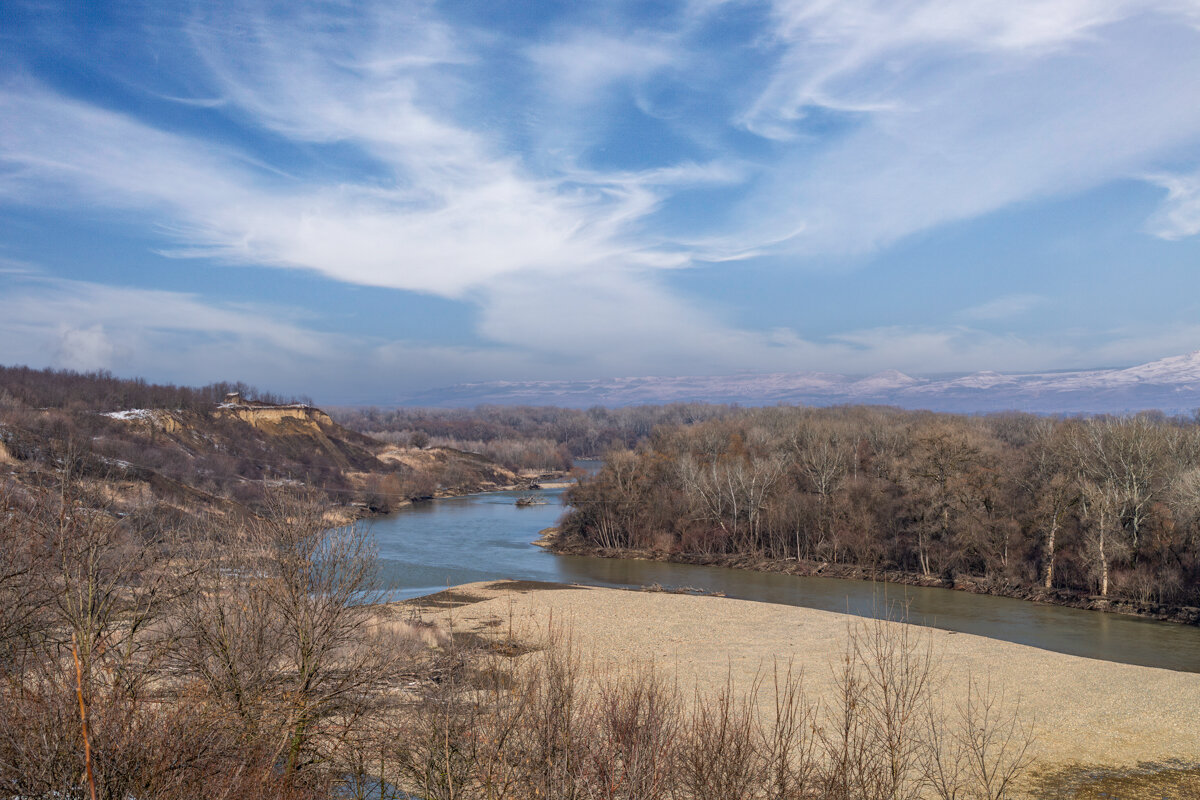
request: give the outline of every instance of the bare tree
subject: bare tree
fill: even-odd
[[[795,462],[798,470],[817,497],[817,520],[821,538],[819,548],[832,550],[834,560],[838,559],[833,528],[833,497],[846,475],[851,458],[849,452],[835,432],[825,432],[822,436],[810,428],[793,439],[792,446],[795,451]]]
[[[1043,550],[1042,585],[1048,589],[1053,587],[1059,534],[1070,510],[1078,501],[1079,490],[1068,464],[1064,463],[1066,447],[1053,424],[1046,420],[1038,420],[1033,426],[1027,468],[1017,480],[1032,508],[1043,533]]]
[[[1082,503],[1083,515],[1088,524],[1086,529],[1087,553],[1092,572],[1097,582],[1100,597],[1108,598],[1111,565],[1115,557],[1124,553],[1123,529],[1120,524],[1120,513],[1122,501],[1122,488],[1112,481],[1095,482],[1086,479],[1082,486]]]
[[[268,725],[278,739],[278,748],[289,772],[331,759],[349,723],[373,706],[376,688],[388,679],[393,657],[376,637],[371,603],[379,598],[374,584],[375,551],[368,533],[356,526],[328,528],[320,498],[311,494],[278,493],[269,497],[264,514],[252,520],[223,553],[210,551],[206,569],[184,613],[180,634],[188,645],[181,653],[184,668],[204,681],[209,690],[250,726]]]
[[[731,545],[738,550],[759,550],[762,545],[762,526],[766,504],[772,490],[784,473],[787,463],[782,455],[777,454],[763,458],[749,457],[724,458],[703,464],[690,457],[680,460],[678,474],[695,510],[695,518],[717,526],[725,533]]]
[[[0,674],[11,670],[20,673],[20,662],[32,647],[47,634],[50,620],[47,610],[50,600],[46,593],[48,582],[41,577],[48,567],[43,533],[34,522],[33,498],[11,481],[0,482]]]
[[[917,438],[913,461],[908,471],[911,483],[912,498],[919,512],[915,521],[918,561],[922,574],[928,576],[933,573],[935,545],[947,545],[953,537],[955,515],[963,506],[963,477],[971,470],[979,455],[979,449],[959,432],[943,425],[935,427]]]
[[[926,709],[925,742],[923,762],[927,784],[938,800],[1001,800],[1008,796],[1014,784],[1033,762],[1032,747],[1035,740],[1033,723],[1022,719],[1019,705],[1007,708],[1003,692],[994,687],[989,677],[982,682],[969,678],[966,694],[949,709],[946,703],[930,703]]]
[[[1153,502],[1163,488],[1162,474],[1165,468],[1167,450],[1161,427],[1144,415],[1124,419],[1094,418],[1088,420],[1077,430],[1073,439],[1080,473],[1095,485],[1103,485],[1116,506],[1113,510],[1121,527],[1126,528],[1135,562],[1141,545],[1142,530],[1151,511]]]

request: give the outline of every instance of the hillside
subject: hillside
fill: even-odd
[[[89,482],[104,504],[120,515],[153,508],[164,514],[236,513],[255,508],[272,488],[287,486],[322,492],[339,518],[384,512],[419,498],[487,490],[520,484],[519,476],[477,455],[445,448],[417,449],[384,444],[337,424],[325,412],[307,403],[243,400],[241,392],[232,392],[213,403],[215,389],[181,389],[118,381],[106,375],[92,376],[0,368],[0,475],[29,487],[51,485],[55,474],[70,464],[76,476]],[[174,407],[138,407],[129,403],[150,399],[179,402]]]

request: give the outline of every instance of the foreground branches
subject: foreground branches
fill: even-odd
[[[650,664],[629,665],[618,674],[587,667],[560,638],[545,651],[507,663],[492,658],[481,671],[439,685],[404,717],[393,761],[381,760],[377,774],[360,776],[363,788],[403,787],[428,800],[460,798],[571,798],[605,800],[740,798],[747,800],[900,800],[922,798],[949,800],[998,800],[1009,795],[1031,761],[1032,730],[987,682],[973,682],[964,697],[947,697],[927,639],[906,626],[876,620],[851,626],[832,695],[820,701],[806,696],[801,675],[783,663],[740,692],[731,681],[714,696],[697,694],[689,701]]]
[[[927,643],[904,625],[866,622],[849,631],[835,695],[818,701],[805,696],[799,674],[784,664],[747,687],[687,698],[649,664],[608,673],[584,665],[564,635],[541,651],[472,645],[374,604],[375,552],[367,535],[355,528],[328,528],[318,496],[273,495],[262,515],[236,523],[213,518],[204,530],[150,528],[106,511],[65,468],[57,485],[36,492],[9,485],[0,494],[0,596],[6,608],[0,637],[0,795],[27,798],[86,798],[106,799],[375,797],[474,798],[772,798],[1000,798],[1026,765],[1030,731],[981,684],[966,698],[945,698]]]

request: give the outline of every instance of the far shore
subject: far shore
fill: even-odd
[[[552,629],[568,637],[573,650],[598,670],[619,674],[630,665],[652,663],[688,697],[694,692],[715,693],[730,685],[740,693],[781,665],[801,670],[808,697],[828,700],[852,629],[869,623],[852,615],[728,598],[511,581],[465,584],[431,596],[392,605],[459,633],[488,639],[517,638],[535,648],[545,643]],[[928,645],[939,667],[938,697],[952,704],[965,695],[972,681],[989,685],[1003,707],[1036,726],[1031,781],[1069,774],[1143,774],[1159,769],[1181,770],[1186,781],[1200,777],[1200,725],[1196,725],[1196,709],[1200,707],[1200,674],[1128,665],[1062,654],[984,637],[912,626]],[[1045,796],[1030,788],[1027,797]]]
[[[560,480],[570,475],[568,471],[547,471],[528,476],[520,476],[517,480],[504,484],[487,482],[451,487],[442,487],[429,496],[398,499],[392,498],[386,507],[377,508],[365,505],[344,506],[331,508],[327,513],[331,524],[342,525],[352,524],[356,521],[388,516],[401,509],[410,507],[418,503],[441,499],[450,499],[494,492],[525,492],[541,489],[569,488],[575,482]],[[541,477],[548,477],[550,481],[543,481]]]
[[[1028,587],[984,580],[974,576],[957,576],[953,579],[897,570],[876,569],[871,567],[823,562],[771,559],[747,554],[703,554],[591,547],[562,541],[557,527],[540,531],[540,538],[535,544],[557,554],[619,559],[630,559],[727,568],[801,576],[875,581],[905,585],[950,589],[1107,613],[1113,613],[1187,625],[1200,626],[1200,607],[1159,605],[1117,598],[1105,598],[1080,592],[1053,588]]]

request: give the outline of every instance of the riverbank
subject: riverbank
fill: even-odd
[[[1196,626],[1200,626],[1200,608],[1187,606],[1166,606],[1123,599],[1105,598],[1067,590],[1023,586],[987,581],[973,576],[957,576],[952,579],[894,570],[884,570],[854,565],[804,561],[769,559],[752,555],[677,553],[643,550],[608,549],[561,541],[557,527],[540,531],[541,537],[535,544],[555,554],[585,556],[614,559],[628,559],[736,569],[801,576],[873,581],[903,585],[950,589],[976,594],[1004,597],[1052,605],[1111,613]]]
[[[464,471],[468,479],[448,485],[439,486],[426,494],[414,497],[392,496],[381,498],[382,502],[369,501],[351,506],[332,506],[329,510],[331,525],[340,525],[390,516],[398,510],[434,500],[459,498],[484,493],[513,491],[532,492],[544,489],[564,488],[573,485],[569,471],[528,471],[516,473],[493,464],[480,466],[486,460],[476,454],[442,448],[418,451],[411,448],[405,451],[394,448],[380,455],[382,461],[400,463],[412,469],[446,469],[448,463],[459,468],[466,461],[473,469]]]
[[[573,650],[598,668],[618,674],[634,664],[651,662],[688,697],[694,691],[715,694],[731,683],[736,691],[746,691],[758,676],[769,675],[774,665],[792,663],[803,675],[807,697],[830,702],[851,629],[871,624],[851,615],[735,599],[546,584],[524,581],[469,584],[403,604],[426,620],[468,636],[521,642],[527,648],[542,645],[552,626],[569,635]],[[997,712],[1012,712],[1036,726],[1031,781],[1092,770],[1100,774],[1127,773],[1155,765],[1200,768],[1200,726],[1195,725],[1195,709],[1200,707],[1200,675],[1082,658],[977,636],[911,626],[928,644],[938,665],[938,697],[951,704],[964,697],[972,681],[989,683],[998,700]],[[1056,796],[1030,790],[1029,796]]]

